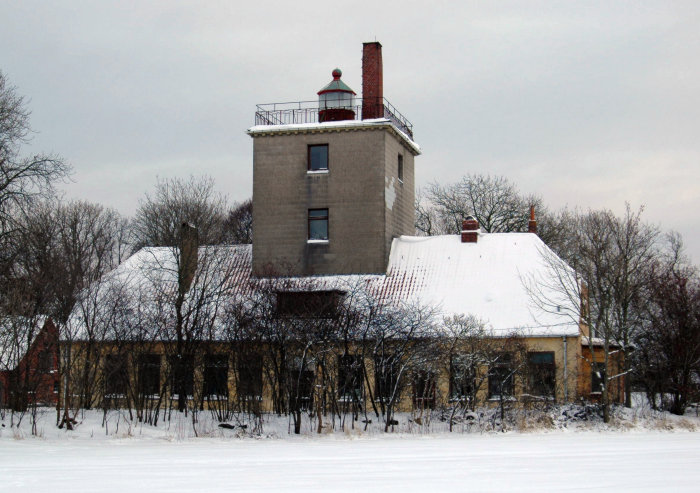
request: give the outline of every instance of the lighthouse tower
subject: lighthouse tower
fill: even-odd
[[[412,124],[383,98],[381,58],[381,44],[364,43],[363,58],[363,91],[371,95],[368,104],[356,103],[356,93],[341,80],[342,72],[338,69],[332,70],[333,80],[318,92],[318,107],[310,108],[307,103],[257,105],[256,124],[247,131],[254,141],[253,212],[254,233],[253,252],[253,270],[256,275],[293,275],[378,274],[386,271],[392,239],[398,236],[414,234],[414,158],[420,153],[418,145],[414,142]]]

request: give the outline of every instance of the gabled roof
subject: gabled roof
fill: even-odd
[[[479,234],[478,243],[461,243],[459,236],[416,237],[404,236],[393,240],[387,274],[383,275],[341,275],[273,278],[255,278],[252,274],[252,245],[214,246],[200,247],[198,269],[186,303],[201,303],[200,293],[207,296],[198,316],[208,319],[215,332],[222,331],[221,306],[252,302],[261,286],[268,290],[299,291],[337,290],[352,293],[356,301],[371,295],[378,303],[435,307],[442,316],[472,315],[484,322],[494,336],[522,335],[546,337],[579,335],[579,327],[569,316],[577,310],[565,296],[547,288],[547,278],[550,274],[546,256],[554,255],[536,235],[529,233]],[[168,247],[153,247],[140,250],[83,295],[106,299],[123,296],[134,300],[128,313],[107,313],[104,325],[115,327],[104,334],[107,338],[144,337],[141,333],[130,333],[126,326],[149,327],[149,338],[158,338],[156,331],[166,329],[174,318],[172,303],[168,301],[177,290],[177,249]],[[84,319],[95,316],[87,312],[95,303],[77,303],[69,323],[74,339],[85,338]],[[539,282],[550,304],[562,306],[561,314],[537,306],[528,290],[527,282]],[[216,295],[204,292],[204,284],[218,286]]]
[[[401,236],[393,241],[384,289],[385,295],[395,299],[419,301],[424,304],[437,306],[446,317],[455,314],[471,314],[485,322],[495,335],[507,335],[514,331],[535,336],[579,335],[579,328],[569,314],[577,312],[568,297],[551,286],[551,265],[546,258],[556,255],[533,233],[481,233],[476,243],[462,243],[459,235],[424,237]],[[537,305],[527,285],[536,281],[547,297],[549,306],[560,307],[560,314]]]
[[[31,318],[16,316],[8,316],[0,320],[0,371],[15,369],[41,332],[48,318],[44,316]]]

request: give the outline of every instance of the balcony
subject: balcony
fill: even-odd
[[[319,107],[319,101],[302,101],[296,102],[260,104],[256,106],[255,125],[281,125],[311,123],[323,123],[323,117],[319,120],[319,115],[328,108]],[[389,120],[413,141],[413,125],[385,99],[383,99],[383,117]],[[354,106],[344,106],[345,113],[349,116],[342,120],[362,120],[362,112],[363,106],[361,98],[354,98]]]

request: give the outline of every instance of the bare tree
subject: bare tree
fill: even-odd
[[[534,301],[541,310],[569,318],[576,323],[582,323],[589,328],[590,365],[602,380],[602,402],[604,421],[608,422],[611,383],[627,377],[630,370],[627,361],[620,352],[631,352],[634,333],[640,326],[639,312],[634,309],[636,302],[642,294],[644,267],[653,259],[658,231],[641,220],[641,209],[634,213],[628,205],[624,216],[618,217],[609,210],[590,211],[584,214],[568,214],[567,240],[558,245],[558,255],[548,249],[542,252],[542,257],[548,265],[549,279],[530,279],[526,281]],[[600,345],[603,355],[602,370],[596,370],[595,344]],[[630,388],[627,384],[626,403],[630,404]]]
[[[27,206],[39,197],[53,194],[53,186],[56,181],[67,178],[71,167],[57,156],[40,154],[25,157],[21,155],[21,147],[30,140],[31,130],[29,123],[30,112],[26,108],[26,102],[22,96],[17,95],[16,88],[10,85],[4,75],[0,71],[0,240],[5,248],[10,235],[17,230],[17,217],[20,212],[27,210]]]
[[[634,355],[636,373],[654,408],[668,408],[672,413],[683,415],[688,404],[700,397],[699,381],[700,377],[700,279],[696,270],[682,254],[682,243],[678,235],[669,235],[669,247],[664,256],[652,263],[647,271],[647,283],[643,296],[638,299],[636,308],[643,314],[643,326],[635,335],[636,350]]]
[[[539,197],[522,195],[515,185],[502,176],[478,175],[466,175],[459,182],[446,185],[435,183],[428,186],[426,194],[429,203],[423,213],[417,214],[419,221],[418,227],[425,228],[427,223],[436,229],[436,234],[457,234],[461,229],[462,221],[468,216],[473,216],[485,232],[499,232],[528,231],[530,205],[542,213],[546,212]],[[429,234],[425,229],[421,229],[425,234]]]
[[[134,248],[138,249],[145,246],[177,246],[180,228],[183,223],[189,224],[197,229],[200,242],[208,245],[221,243],[225,240],[224,227],[226,204],[226,199],[215,191],[213,178],[205,176],[200,177],[190,176],[186,181],[178,178],[159,180],[152,195],[148,194],[141,200],[132,224],[134,237]]]
[[[253,241],[253,223],[252,208],[253,204],[252,199],[248,199],[242,202],[237,203],[230,209],[224,224],[224,229],[227,243],[242,244],[251,244]]]

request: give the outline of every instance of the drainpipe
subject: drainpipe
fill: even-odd
[[[567,343],[567,336],[562,336],[563,342],[564,364],[563,374],[564,384],[564,403],[568,402],[568,377],[567,364],[568,360]]]

